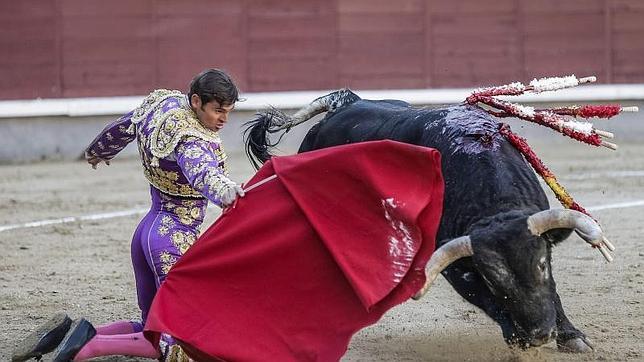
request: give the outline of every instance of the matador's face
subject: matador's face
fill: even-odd
[[[229,114],[234,108],[234,104],[226,106],[222,106],[216,101],[212,101],[205,104],[202,103],[198,95],[193,94],[190,100],[192,108],[196,114],[201,124],[205,127],[213,131],[218,131],[222,129],[227,122]]]

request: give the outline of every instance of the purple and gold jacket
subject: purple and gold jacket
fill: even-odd
[[[206,198],[221,207],[221,193],[229,186],[235,183],[228,178],[226,158],[218,132],[210,130],[201,125],[196,115],[188,103],[186,96],[179,91],[159,89],[147,96],[139,107],[123,116],[107,126],[87,148],[86,152],[103,160],[110,160],[136,138],[145,176],[151,185],[164,194],[182,199],[188,198],[199,199]]]

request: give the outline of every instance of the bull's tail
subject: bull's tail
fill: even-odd
[[[262,112],[258,113],[256,118],[245,123],[244,138],[246,154],[255,168],[259,168],[261,165],[272,157],[270,149],[276,146],[290,129],[299,124],[307,121],[319,114],[325,112],[331,112],[346,105],[351,104],[361,98],[348,89],[342,89],[316,99],[308,105],[299,110],[292,115],[288,115],[278,109],[272,108]],[[271,141],[270,135],[275,133],[279,134],[276,141]]]

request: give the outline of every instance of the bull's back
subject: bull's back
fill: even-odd
[[[460,105],[434,109],[416,108],[400,101],[379,101],[361,100],[330,113],[310,130],[302,144],[300,152],[350,143],[387,139],[434,148],[441,152],[443,177],[445,181],[444,210],[438,237],[444,239],[464,234],[470,225],[483,217],[515,209],[530,209],[539,210],[548,208],[547,199],[534,174],[521,155],[499,132],[500,123],[497,119],[476,107]]]
[[[391,100],[380,101],[360,100],[329,113],[318,123],[312,127],[301,144],[299,152],[303,152],[311,150],[351,143],[378,140],[389,139],[407,143],[420,144],[417,129],[417,124],[409,121],[409,113],[414,111],[406,102]]]

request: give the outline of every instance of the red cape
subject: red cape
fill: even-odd
[[[251,190],[209,228],[172,269],[156,296],[146,324],[146,335],[153,341],[158,341],[159,333],[167,333],[179,340],[186,351],[196,360],[269,361],[338,360],[345,353],[352,335],[362,328],[376,322],[387,310],[411,297],[425,282],[424,268],[435,247],[435,237],[442,209],[443,194],[440,155],[436,150],[390,141],[376,141],[329,148],[286,157],[277,157],[266,163],[247,184],[247,188],[273,175],[277,177]]]

